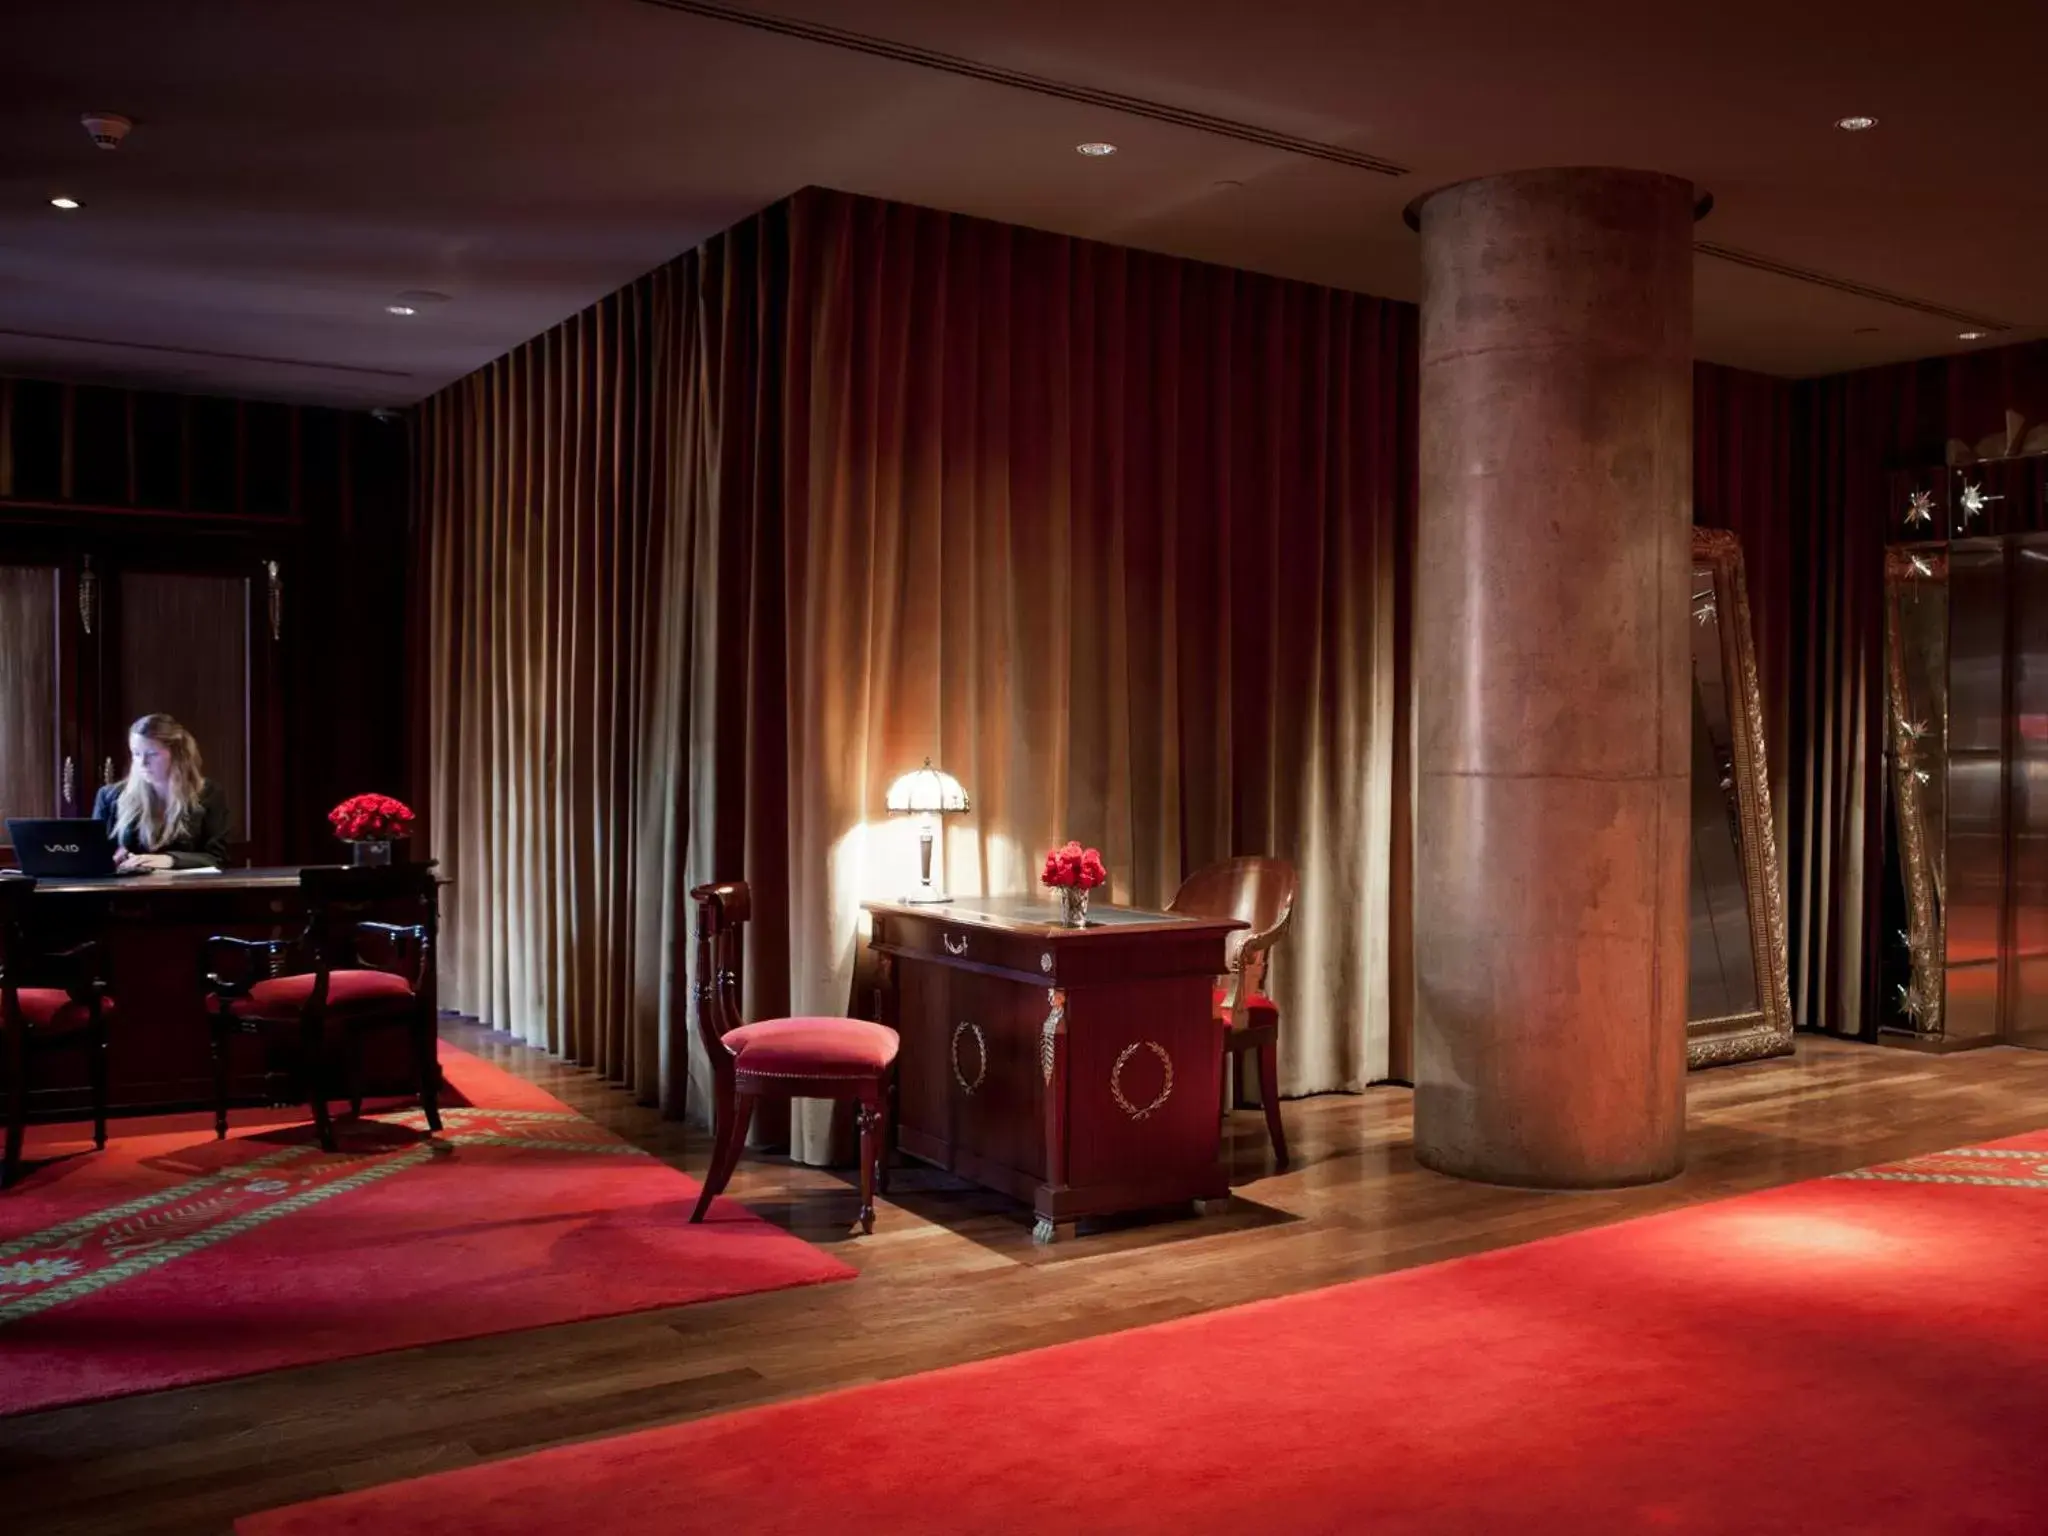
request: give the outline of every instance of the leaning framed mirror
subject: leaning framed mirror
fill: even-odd
[[[1793,1050],[1782,873],[1776,844],[1758,672],[1740,545],[1730,530],[1695,528],[1692,553],[1693,748],[1691,782],[1691,878],[1689,898],[1688,1065],[1696,1068],[1785,1054]]]

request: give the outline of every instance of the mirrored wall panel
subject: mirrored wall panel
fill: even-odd
[[[1945,1028],[1946,805],[1948,785],[1948,551],[1945,545],[1891,548],[1887,553],[1885,618],[1886,788],[1888,794],[1884,984],[1884,1021],[1888,1027],[1939,1039]]]

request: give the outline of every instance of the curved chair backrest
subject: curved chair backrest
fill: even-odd
[[[742,1023],[739,1004],[740,930],[751,914],[750,890],[745,882],[719,882],[695,887],[690,894],[696,904],[695,1013],[699,1035],[715,1067],[730,1058],[718,1048],[725,1034]]]
[[[1274,945],[1291,919],[1298,883],[1295,867],[1283,860],[1266,856],[1243,856],[1208,866],[1188,877],[1168,905],[1168,911],[1196,916],[1237,918],[1249,925],[1236,949],[1232,970],[1241,969],[1247,961]]]
[[[396,913],[404,905],[412,906],[411,919],[424,929],[429,946],[437,941],[435,860],[384,866],[311,866],[300,871],[300,889],[306,912],[306,926],[303,938],[318,973],[355,964],[354,943],[358,923],[377,905]]]

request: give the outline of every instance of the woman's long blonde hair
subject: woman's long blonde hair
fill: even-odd
[[[133,764],[118,798],[114,840],[118,844],[132,828],[146,851],[157,851],[175,836],[188,814],[197,809],[204,783],[202,758],[197,742],[188,730],[170,715],[157,713],[143,716],[130,726],[129,736],[144,738],[164,748],[171,760],[167,796],[159,796],[138,764]]]

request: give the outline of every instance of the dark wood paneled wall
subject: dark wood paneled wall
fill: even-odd
[[[33,548],[44,551],[73,539],[106,548],[145,547],[171,559],[280,560],[283,766],[274,855],[293,862],[336,856],[324,811],[347,794],[373,789],[412,799],[407,696],[406,581],[410,555],[408,434],[405,423],[329,409],[26,379],[0,379],[0,558]]]

